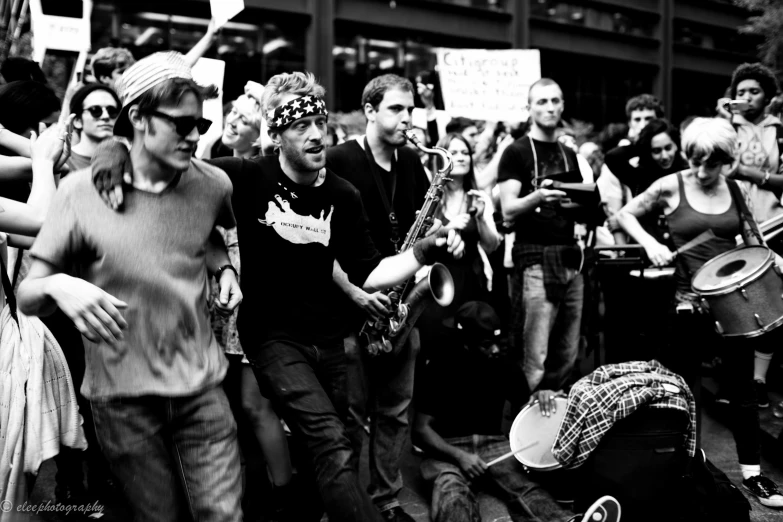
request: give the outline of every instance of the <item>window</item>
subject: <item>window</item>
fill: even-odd
[[[531,16],[542,19],[564,24],[580,26],[603,31],[649,38],[654,37],[655,21],[651,16],[631,14],[611,10],[611,8],[600,8],[587,7],[574,3],[562,2],[551,0],[532,0]]]
[[[352,39],[338,38],[333,51],[335,66],[335,92],[336,110],[347,111],[359,109],[361,96],[365,84],[372,78],[381,74],[392,73],[412,79],[423,72],[434,70],[437,61],[435,51],[430,45],[411,41],[394,41],[366,38],[360,35]]]

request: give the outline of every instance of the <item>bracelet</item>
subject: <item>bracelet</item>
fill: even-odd
[[[765,175],[763,180],[759,185],[759,187],[761,187],[767,184],[771,176],[771,173],[768,169],[766,172],[765,170]]]
[[[214,274],[215,279],[218,283],[219,282],[223,272],[226,270],[230,270],[234,272],[238,280],[239,275],[238,272],[235,267],[229,263],[222,266],[218,268]]]

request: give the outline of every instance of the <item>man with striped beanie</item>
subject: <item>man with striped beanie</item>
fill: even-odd
[[[75,171],[62,182],[32,251],[35,263],[19,291],[19,308],[29,315],[46,315],[58,307],[75,323],[85,339],[86,375],[80,392],[91,401],[98,441],[138,521],[170,521],[188,518],[206,521],[240,521],[241,480],[235,423],[221,385],[228,364],[212,333],[207,305],[208,274],[214,274],[220,285],[219,309],[229,314],[241,301],[236,275],[220,238],[214,234],[215,224],[231,229],[235,224],[231,203],[232,185],[225,173],[191,157],[199,138],[211,124],[202,117],[202,102],[216,94],[216,88],[197,85],[180,53],[157,53],[134,64],[116,84],[123,104],[114,132],[129,139],[133,173],[132,189],[125,194],[122,214],[107,207],[93,188],[90,170]]]

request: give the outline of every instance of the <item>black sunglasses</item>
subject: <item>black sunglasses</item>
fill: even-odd
[[[176,132],[181,136],[184,137],[188,136],[195,127],[201,136],[206,133],[212,124],[212,121],[204,118],[197,118],[190,116],[175,117],[158,111],[149,111],[148,114],[162,118],[174,124]]]
[[[120,111],[119,107],[115,106],[104,106],[96,105],[85,108],[84,111],[89,112],[91,116],[95,119],[102,117],[105,108],[107,114],[110,119],[116,119],[118,116]]]

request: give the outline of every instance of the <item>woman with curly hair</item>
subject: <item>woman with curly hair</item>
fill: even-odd
[[[739,166],[733,176],[749,196],[751,211],[760,224],[783,213],[781,198],[783,191],[783,124],[778,117],[768,113],[768,109],[780,90],[778,81],[773,71],[759,63],[746,63],[739,66],[733,73],[730,91],[731,99],[745,102],[746,106],[727,111],[726,106],[730,100],[724,98],[719,101],[719,112],[725,117],[729,117],[739,136]],[[772,357],[771,353],[756,352],[754,379],[758,406],[763,409],[769,406],[766,384],[766,377]]]

